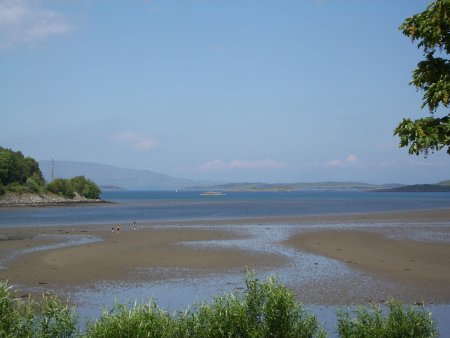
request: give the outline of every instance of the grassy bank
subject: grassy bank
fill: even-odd
[[[77,330],[77,318],[75,308],[71,308],[52,297],[45,297],[39,302],[14,298],[14,294],[5,282],[0,282],[0,337],[326,337],[327,333],[321,328],[315,316],[307,313],[296,300],[294,293],[281,284],[277,278],[270,277],[265,281],[259,280],[251,274],[246,277],[246,288],[243,292],[231,293],[215,297],[211,302],[195,304],[183,312],[179,312],[171,315],[152,302],[148,304],[135,304],[131,307],[124,304],[117,304],[109,311],[105,310],[101,318],[88,322],[84,333]],[[342,310],[338,312],[338,322],[336,326],[340,337],[435,337],[437,333],[431,314],[421,307],[407,307],[395,301],[390,301],[385,312],[381,307],[362,307],[354,311]]]

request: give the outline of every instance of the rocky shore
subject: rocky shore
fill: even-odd
[[[47,193],[38,194],[32,193],[25,193],[21,194],[13,193],[8,193],[0,197],[0,207],[29,207],[27,206],[35,207],[53,206],[60,205],[73,205],[86,204],[109,203],[105,201],[100,199],[88,199],[77,194],[75,196],[73,199],[66,198],[55,194]]]

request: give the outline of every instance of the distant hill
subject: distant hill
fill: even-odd
[[[415,185],[408,185],[394,188],[390,189],[381,189],[377,191],[390,192],[450,192],[450,185],[438,184],[417,184]]]
[[[322,182],[304,183],[306,182],[298,183],[276,183],[272,184],[256,182],[257,183],[233,183],[211,186],[208,188],[212,190],[233,191],[282,191],[305,190],[366,190],[387,189],[402,186],[399,184],[391,184],[379,185],[357,182]]]
[[[434,185],[415,185],[409,186],[398,184],[385,184],[379,185],[360,182],[316,182],[310,183],[306,182],[292,183],[266,183],[256,182],[219,184],[212,182],[195,181],[187,179],[176,178],[163,174],[147,170],[126,169],[108,165],[96,163],[88,163],[68,161],[55,161],[55,178],[70,178],[82,175],[92,180],[104,190],[132,189],[141,190],[164,190],[187,189],[231,191],[282,191],[305,190],[357,190],[394,191],[450,191],[450,180],[440,182]],[[47,181],[51,181],[51,161],[39,161],[39,165],[44,177]]]
[[[128,169],[97,163],[88,163],[68,161],[55,161],[55,166],[54,173],[56,178],[67,178],[82,175],[92,180],[99,186],[129,189],[167,190],[175,189],[179,189],[199,185],[201,183],[186,179],[175,178],[148,170],[142,170]],[[40,167],[46,181],[51,181],[51,161],[39,161]]]

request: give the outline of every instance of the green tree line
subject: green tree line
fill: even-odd
[[[41,194],[42,193],[52,193],[63,196],[67,198],[74,198],[77,194],[83,197],[94,199],[98,199],[101,192],[97,185],[93,181],[82,176],[78,176],[70,179],[57,179],[46,184],[38,163],[36,160],[30,157],[26,157],[19,151],[15,151],[6,148],[0,147],[0,195],[4,195],[7,192],[24,193],[28,192]]]

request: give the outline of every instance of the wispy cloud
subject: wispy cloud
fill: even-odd
[[[260,160],[233,160],[226,162],[222,160],[216,159],[205,163],[199,166],[199,171],[216,171],[223,170],[246,169],[252,169],[256,170],[263,169],[273,169],[282,168],[286,166],[285,162],[281,162],[275,161],[267,158]]]
[[[32,45],[38,42],[53,36],[65,34],[71,30],[71,28],[65,16],[55,11],[44,8],[39,0],[35,1],[25,0],[0,0],[0,49],[11,47],[17,44],[23,44]]]
[[[145,135],[133,132],[125,132],[117,135],[116,140],[122,143],[128,144],[134,149],[139,152],[145,152],[150,150],[154,148],[158,145],[158,142],[154,139]]]
[[[327,165],[333,167],[340,167],[348,165],[355,165],[359,163],[360,162],[357,156],[353,154],[349,154],[344,160],[338,159],[331,160],[327,162]]]

